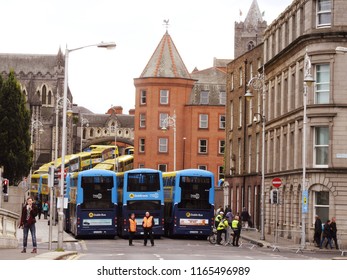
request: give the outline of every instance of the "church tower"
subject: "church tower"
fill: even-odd
[[[265,20],[263,20],[257,1],[258,0],[253,0],[250,8],[244,22],[238,22],[240,23],[235,22],[234,55],[234,59],[240,56],[246,52],[252,49],[257,45],[263,41],[263,34],[266,28],[267,28],[267,24]]]

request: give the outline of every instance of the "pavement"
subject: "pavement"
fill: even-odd
[[[58,239],[58,225],[52,225],[51,251],[49,250],[50,238],[50,231],[47,219],[44,219],[41,215],[41,219],[37,219],[36,226],[37,252],[36,254],[31,253],[32,249],[32,241],[30,231],[29,233],[27,247],[27,253],[21,253],[22,249],[23,237],[23,229],[17,229],[18,247],[16,248],[0,248],[0,260],[60,260],[77,254],[77,251],[57,251]],[[79,242],[75,238],[64,231],[63,236],[64,245],[67,242]]]
[[[28,239],[27,253],[21,253],[23,238],[23,229],[17,229],[18,247],[16,248],[7,249],[0,248],[0,260],[59,260],[66,259],[75,255],[77,255],[78,251],[58,251],[57,248],[58,226],[53,224],[52,228],[51,249],[49,249],[49,229],[48,220],[46,220],[41,217],[36,224],[37,248],[38,253],[34,254],[30,253],[32,249],[32,242],[30,232]],[[241,247],[262,247],[272,249],[273,251],[292,250],[298,253],[303,253],[306,251],[332,253],[332,259],[347,259],[347,250],[325,249],[319,249],[310,243],[306,243],[305,249],[302,249],[300,244],[294,244],[293,241],[279,236],[276,243],[273,235],[265,234],[265,240],[260,240],[260,232],[254,229],[243,229],[241,233]],[[65,232],[64,231],[63,236],[64,245],[68,242],[79,242],[73,236]]]

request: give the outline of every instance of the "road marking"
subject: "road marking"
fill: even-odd
[[[160,260],[164,260],[165,259],[161,258],[162,257],[158,254],[152,254]]]

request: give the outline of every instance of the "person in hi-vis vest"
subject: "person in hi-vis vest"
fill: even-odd
[[[135,215],[133,212],[130,216],[129,221],[129,228],[128,233],[129,231],[129,246],[134,246],[132,242],[135,234],[136,232],[136,224]]]
[[[154,220],[153,216],[151,216],[149,212],[146,212],[142,224],[144,231],[144,246],[148,245],[147,244],[147,240],[149,236],[151,244],[153,246],[154,246],[154,242],[152,229],[154,225]]]

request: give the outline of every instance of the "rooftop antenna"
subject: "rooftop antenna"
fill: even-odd
[[[169,20],[170,19],[164,20],[166,19],[163,20],[164,24],[162,24],[166,26],[166,32],[168,32]]]

